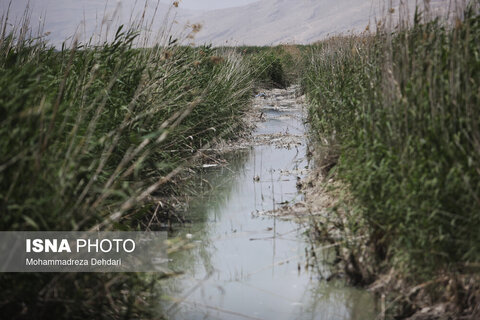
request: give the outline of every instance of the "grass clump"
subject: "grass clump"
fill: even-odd
[[[370,243],[374,243],[378,259],[396,267],[415,279],[429,279],[443,272],[463,273],[480,261],[480,147],[480,18],[478,6],[472,2],[454,22],[447,22],[437,18],[426,19],[417,9],[411,27],[401,26],[392,32],[380,21],[376,34],[332,38],[311,47],[309,69],[302,82],[311,103],[310,116],[314,132],[338,150],[338,157],[332,161],[340,178],[346,183],[370,229]]]
[[[294,45],[280,45],[273,47],[263,47],[245,46],[236,48],[236,51],[244,56],[249,63],[254,77],[256,81],[256,87],[269,88],[285,88],[297,82],[299,78],[304,65],[303,61],[303,57],[306,46]]]
[[[87,228],[119,209],[122,213],[132,207],[127,203],[141,203],[147,198],[141,194],[148,187],[155,186],[148,196],[159,190],[158,178],[166,176],[198,149],[218,137],[232,136],[237,122],[245,109],[252,93],[251,77],[240,57],[234,54],[218,58],[210,48],[193,49],[186,47],[160,47],[152,49],[136,49],[132,47],[136,32],[119,30],[114,41],[98,47],[77,47],[70,50],[57,51],[41,43],[27,44],[15,44],[13,35],[6,36],[0,44],[1,60],[0,82],[4,90],[0,93],[1,109],[1,186],[2,228],[6,230],[58,230]]]
[[[219,53],[208,47],[194,48],[175,45],[176,41],[166,40],[151,48],[138,48],[139,28],[120,26],[110,41],[94,45],[74,43],[73,47],[52,48],[39,37],[31,37],[27,15],[22,24],[9,29],[5,16],[1,22],[0,58],[0,230],[141,230],[143,218],[159,200],[172,194],[176,189],[169,181],[199,157],[197,150],[221,138],[232,138],[242,127],[242,116],[253,94],[252,74],[241,56],[231,51]],[[5,317],[13,318],[142,318],[151,306],[146,301],[154,298],[153,289],[156,277],[146,275],[82,274],[3,274],[0,278],[3,288],[0,297],[0,309]]]

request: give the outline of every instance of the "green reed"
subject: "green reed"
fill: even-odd
[[[480,97],[480,17],[478,7],[472,2],[457,19],[428,18],[417,10],[410,26],[399,26],[392,32],[385,26],[389,23],[379,21],[377,33],[333,38],[313,46],[309,56],[309,70],[302,81],[311,103],[310,116],[315,133],[339,152],[333,161],[338,175],[348,186],[370,228],[371,239],[379,258],[392,262],[403,270],[418,275],[444,271],[462,271],[467,266],[480,260]]]
[[[253,95],[253,76],[248,64],[232,50],[215,50],[209,47],[194,48],[179,45],[171,37],[150,48],[138,48],[138,42],[142,35],[133,27],[118,27],[111,41],[95,44],[74,43],[72,47],[53,48],[40,37],[32,37],[27,14],[21,24],[10,28],[4,16],[1,22],[0,61],[0,230],[143,230],[145,221],[161,201],[165,202],[180,188],[171,181],[201,157],[200,150],[220,139],[234,138],[243,125],[242,117]],[[161,275],[133,274],[1,274],[0,312],[8,318],[46,318],[85,319],[145,318],[155,306],[155,288]]]

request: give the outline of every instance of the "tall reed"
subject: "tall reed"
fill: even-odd
[[[386,260],[413,276],[429,277],[434,273],[445,271],[463,272],[467,266],[480,261],[480,139],[480,18],[478,4],[472,1],[457,17],[445,19],[417,10],[409,23],[400,24],[394,29],[388,28],[388,20],[378,21],[377,33],[333,38],[316,45],[309,56],[310,69],[303,79],[304,86],[311,103],[310,114],[315,132],[339,150],[336,171],[341,179],[346,182],[370,227],[371,240],[376,246],[378,257]]]
[[[228,51],[218,52],[208,47],[195,48],[179,45],[176,39],[166,36],[153,47],[137,47],[146,42],[140,30],[142,23],[118,27],[108,42],[85,44],[74,42],[72,47],[53,48],[45,41],[43,35],[32,35],[27,13],[21,24],[10,28],[5,15],[1,20],[0,57],[0,230],[141,230],[143,218],[160,202],[179,189],[170,181],[201,156],[199,150],[219,139],[233,137],[242,127],[242,116],[253,94],[253,76],[239,54]],[[0,313],[8,318],[82,318],[141,318],[151,309],[157,277],[139,274],[124,275],[104,274],[1,274]]]

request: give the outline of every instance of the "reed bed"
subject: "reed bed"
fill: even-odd
[[[138,21],[130,26],[120,26],[102,42],[64,44],[61,48],[54,48],[45,41],[42,33],[32,34],[28,11],[20,24],[10,27],[7,13],[1,19],[0,57],[0,230],[143,230],[145,218],[163,201],[181,189],[172,180],[201,157],[200,149],[205,148],[219,139],[233,138],[242,128],[242,117],[253,95],[253,76],[248,64],[232,50],[218,51],[206,46],[196,48],[179,45],[179,41],[161,32],[162,36],[150,47],[138,46],[149,42],[142,33],[144,22]],[[2,274],[1,278],[0,311],[10,319],[59,318],[86,319],[144,318],[154,307],[155,286],[162,275],[122,274]],[[200,27],[194,24],[187,37],[192,38]]]
[[[480,103],[480,17],[478,3],[471,1],[448,17],[435,16],[419,7],[412,17],[399,17],[393,8],[389,15],[402,22],[393,28],[389,17],[376,22],[376,31],[372,33],[371,26],[361,35],[335,37],[313,46],[308,56],[308,70],[303,79],[303,84],[311,105],[309,113],[313,131],[321,143],[331,151],[323,165],[328,176],[336,175],[348,189],[348,198],[353,200],[349,205],[351,217],[350,228],[354,232],[363,232],[366,224],[369,237],[367,245],[374,247],[377,270],[389,270],[393,268],[415,283],[432,280],[443,274],[453,274],[454,294],[461,309],[471,308],[474,286],[459,286],[463,275],[477,274],[480,257]],[[440,281],[435,290],[437,299],[449,290],[445,290],[446,281]]]

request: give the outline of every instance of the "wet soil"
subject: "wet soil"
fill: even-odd
[[[376,315],[375,303],[372,294],[362,289],[348,286],[343,279],[332,277],[331,264],[336,255],[331,244],[327,243],[323,246],[315,246],[308,235],[311,227],[307,217],[317,213],[309,211],[301,185],[311,170],[306,132],[303,99],[299,94],[298,86],[284,90],[276,89],[266,91],[256,98],[248,120],[256,126],[251,136],[232,143],[225,143],[215,148],[223,151],[223,161],[204,163],[194,187],[197,195],[190,199],[183,215],[188,217],[188,222],[176,225],[170,233],[171,249],[169,255],[171,273],[179,275],[162,282],[162,299],[159,306],[160,314],[169,319],[373,319]]]

